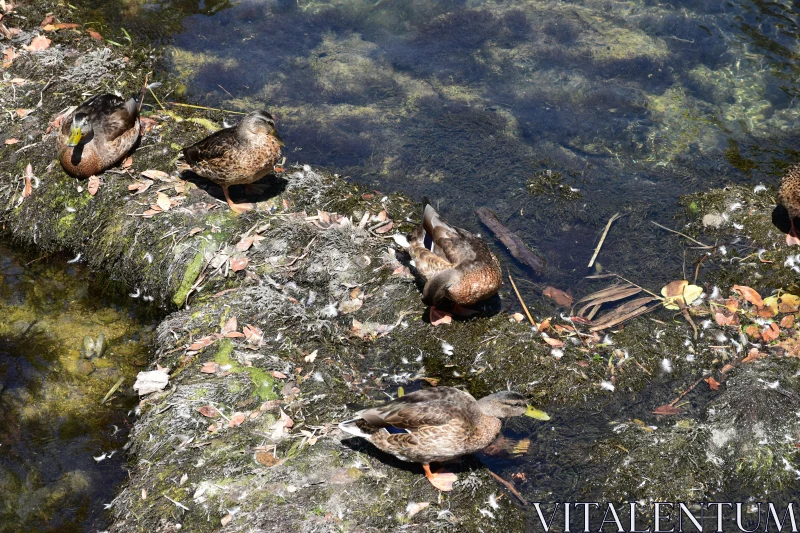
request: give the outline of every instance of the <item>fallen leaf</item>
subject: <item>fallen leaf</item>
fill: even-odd
[[[125,158],[120,166],[124,169],[126,169],[130,168],[133,164],[133,157],[132,155]]]
[[[2,64],[3,68],[8,68],[12,65],[13,61],[16,57],[15,49],[8,47],[3,52],[3,62]]]
[[[786,293],[781,295],[778,300],[778,311],[781,313],[794,313],[800,310],[800,297],[795,295]]]
[[[221,524],[223,527],[229,524],[232,520],[232,516],[231,514],[227,514],[221,518]]]
[[[778,338],[780,333],[780,329],[776,323],[772,323],[767,327],[765,327],[761,334],[762,339],[766,342],[770,342]]]
[[[558,339],[550,337],[544,336],[543,335],[543,340],[549,345],[558,348],[560,348],[564,346],[564,342]]]
[[[19,140],[15,138],[9,138],[4,141],[5,146],[6,145],[11,145],[19,143]]]
[[[522,322],[524,319],[525,318],[523,314],[518,312],[517,312],[513,314],[512,317],[516,322]]]
[[[283,421],[285,429],[286,428],[292,428],[294,424],[294,421],[281,409],[280,408],[281,420]]]
[[[235,272],[237,272],[245,269],[249,262],[248,258],[243,256],[230,257],[230,268]]]
[[[723,326],[734,325],[738,324],[738,317],[735,315],[728,315],[719,311],[715,313],[715,320],[718,325]]]
[[[282,462],[276,458],[273,454],[267,451],[257,451],[255,454],[255,460],[259,463],[267,467],[271,467],[276,465]]]
[[[716,391],[719,389],[720,384],[714,377],[710,376],[704,380],[708,384],[710,389]]]
[[[219,416],[219,412],[214,406],[209,405],[198,408],[198,412],[202,415],[209,418],[215,418]]]
[[[318,350],[315,350],[308,355],[304,357],[304,361],[307,362],[314,362],[318,354]],[[355,324],[355,319],[354,322]]]
[[[236,249],[241,252],[248,250],[253,243],[254,237],[252,236],[248,236],[242,238],[236,245]]]
[[[227,319],[225,323],[221,329],[221,334],[224,335],[230,332],[238,330],[238,322],[236,317],[232,317]]]
[[[739,301],[735,298],[730,298],[724,302],[728,310],[732,312],[736,312],[739,306]]]
[[[573,298],[565,292],[554,287],[548,286],[543,290],[543,295],[551,299],[558,305],[562,307],[570,307],[573,303]]]
[[[17,108],[15,111],[17,115],[20,119],[25,117],[33,111],[33,109]]]
[[[157,192],[157,199],[156,203],[158,207],[162,209],[162,211],[167,211],[171,208],[171,203],[169,198],[166,194],[162,192]]]
[[[93,175],[89,178],[87,186],[88,191],[91,196],[95,196],[100,186],[101,182],[98,176]]]
[[[88,35],[92,38],[96,40],[102,40],[102,35],[98,32],[90,28],[87,31]]]
[[[208,361],[203,364],[200,371],[203,373],[214,374],[220,370],[220,365],[213,361]]]
[[[32,52],[41,51],[50,47],[51,41],[50,39],[41,35],[38,35],[32,40],[30,44],[23,47],[26,50]]]
[[[275,378],[278,379],[286,379],[288,376],[282,372],[278,371],[272,371],[271,375]]]
[[[55,19],[55,18],[52,14],[48,14],[43,20],[39,26],[44,27],[53,23]]]
[[[757,307],[763,307],[764,303],[760,295],[753,289],[749,287],[745,286],[738,285],[734,285],[732,288],[733,290],[738,292],[742,295],[744,299]]]
[[[248,324],[244,326],[243,331],[245,338],[248,343],[255,344],[259,344],[263,339],[263,333],[258,327]]]
[[[551,322],[552,317],[549,317],[544,320],[538,325],[538,330],[541,332],[545,331],[550,328]]]
[[[750,363],[762,358],[767,355],[761,352],[756,348],[752,348],[748,353],[747,357],[746,357],[740,362],[745,363]]]
[[[80,24],[74,23],[58,23],[54,24],[49,24],[42,27],[43,30],[49,32],[65,29],[74,29],[80,27]]]
[[[794,315],[786,315],[781,319],[780,323],[780,327],[785,328],[791,328],[793,324],[795,319]]]
[[[199,350],[212,344],[216,339],[212,336],[205,336],[193,342],[188,348],[190,350]]]
[[[129,191],[135,191],[134,195],[135,194],[140,194],[144,192],[149,189],[154,182],[150,179],[143,179],[145,180],[135,182],[129,185],[128,188]]]
[[[233,415],[228,423],[227,427],[229,428],[237,426],[243,423],[246,419],[246,414],[238,412]]]
[[[24,181],[24,188],[22,193],[22,197],[25,198],[29,197],[32,193],[32,180],[34,176],[31,163],[28,163],[25,170]]]
[[[703,291],[701,287],[689,284],[688,280],[676,280],[668,284],[662,288],[661,293],[665,298],[664,307],[671,310],[679,310],[682,304],[687,306],[699,298]]]
[[[382,234],[387,232],[393,229],[394,225],[393,221],[389,221],[389,222],[378,228],[374,230],[376,232],[374,233]]]
[[[683,411],[669,404],[664,405],[660,406],[653,411],[653,414],[662,415],[674,415],[679,414]]]
[[[424,501],[426,502],[412,502],[408,504],[406,508],[406,512],[409,518],[412,517],[429,506],[431,502]]]
[[[760,338],[760,333],[757,325],[753,324],[751,324],[746,327],[744,333],[751,337],[755,339]]]
[[[171,181],[169,174],[160,170],[150,169],[141,172],[140,174],[148,178],[165,182]]]
[[[730,364],[727,364],[722,367],[721,372],[723,375],[727,375],[729,372],[735,368],[736,367]]]

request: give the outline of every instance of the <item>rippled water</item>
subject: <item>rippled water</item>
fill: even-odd
[[[103,405],[99,403],[120,377],[124,379],[120,392],[130,387],[138,368],[147,364],[148,330],[145,311],[112,303],[115,292],[79,267],[66,264],[66,258],[37,258],[14,252],[0,245],[0,414],[0,522],[1,532],[37,531],[43,532],[98,531],[107,527],[103,505],[113,499],[116,487],[127,477],[122,449],[133,419],[129,411],[136,405],[136,397],[117,393]],[[80,354],[86,334],[96,339],[101,332],[109,342],[103,356],[90,360]]]

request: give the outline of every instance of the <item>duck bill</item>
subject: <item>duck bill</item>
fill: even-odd
[[[523,415],[533,418],[537,420],[545,421],[550,419],[549,415],[543,411],[537,409],[530,405],[528,405],[526,411]]]
[[[80,128],[76,127],[72,127],[71,130],[67,145],[73,147],[78,145],[82,138],[82,132]]]
[[[272,130],[274,131],[269,135],[273,136],[278,143],[281,147],[285,146],[284,142],[277,132],[277,131]]]

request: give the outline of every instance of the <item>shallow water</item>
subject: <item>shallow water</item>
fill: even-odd
[[[146,310],[111,302],[120,300],[110,287],[90,277],[82,267],[67,264],[64,257],[29,257],[0,245],[0,423],[3,429],[0,433],[0,532],[35,531],[100,531],[107,526],[103,505],[112,501],[117,486],[127,477],[122,449],[133,420],[131,410],[136,404],[135,396],[116,393],[103,406],[99,403],[119,378],[124,378],[121,391],[131,386],[138,367],[147,364],[149,318]],[[96,337],[101,333],[108,339],[108,347],[101,357],[90,360],[79,354],[85,335]]]
[[[607,220],[616,212],[626,214],[611,230],[597,261],[605,272],[613,271],[654,290],[684,275],[682,240],[651,225],[651,220],[680,230],[678,196],[731,183],[776,185],[783,167],[798,160],[800,26],[795,2],[775,2],[536,1],[388,0],[192,2],[166,1],[104,3],[107,10],[123,7],[123,25],[143,30],[156,40],[179,29],[168,45],[167,69],[185,82],[185,97],[192,103],[238,111],[267,107],[275,117],[290,161],[324,166],[383,192],[398,191],[431,198],[448,221],[485,233],[473,210],[485,205],[547,259],[549,266],[540,280],[525,271],[495,242],[495,249],[516,277],[525,297],[549,314],[559,312],[541,297],[541,288],[550,284],[582,296],[601,285],[584,279],[586,266]],[[524,463],[482,457],[500,469],[513,464],[528,476],[520,488],[532,499],[571,499],[586,495],[582,463],[596,437],[609,434],[612,419],[648,418],[655,397],[671,398],[679,376],[668,376],[648,388],[648,401],[622,395],[599,413],[590,406],[553,413],[551,424],[506,425],[508,437],[531,438],[531,460]],[[517,305],[507,286],[502,294],[507,305]],[[713,256],[702,268],[714,268]]]

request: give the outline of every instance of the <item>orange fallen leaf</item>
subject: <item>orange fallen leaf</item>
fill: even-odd
[[[780,329],[776,323],[772,323],[767,327],[765,327],[761,334],[762,339],[766,342],[770,342],[778,338],[780,333]]]
[[[208,405],[198,408],[198,412],[202,415],[209,418],[215,418],[219,416],[219,411],[214,407],[210,405]]]
[[[780,322],[780,327],[785,328],[791,328],[793,325],[795,319],[794,315],[787,315],[782,318]]]
[[[246,336],[244,333],[236,331],[232,331],[225,334],[224,337],[229,338],[245,338]]]
[[[746,357],[740,362],[745,363],[750,363],[762,358],[767,355],[761,352],[756,348],[752,348],[748,353],[747,357]]]
[[[564,346],[564,342],[558,339],[550,337],[543,337],[544,341],[549,345],[558,348],[560,348]]]
[[[33,111],[33,109],[17,108],[15,111],[17,115],[20,119],[25,117]]]
[[[563,291],[552,286],[548,286],[543,290],[543,295],[551,299],[558,305],[562,307],[570,307],[574,300],[570,295]]]
[[[3,52],[3,62],[2,64],[3,68],[8,68],[12,65],[13,61],[16,57],[15,49],[8,47]]]
[[[123,161],[121,165],[122,169],[127,169],[131,167],[133,164],[133,156],[127,156]]]
[[[720,383],[719,383],[714,377],[710,376],[703,381],[706,381],[709,386],[711,390],[717,391],[719,388]]]
[[[669,404],[664,405],[660,406],[653,411],[653,414],[662,415],[674,415],[679,414],[683,411]]]
[[[213,361],[208,361],[203,364],[200,371],[203,373],[213,374],[219,371],[220,365]]]
[[[231,418],[229,422],[227,427],[229,428],[237,426],[243,423],[246,419],[246,415],[240,412],[236,412]]]
[[[38,35],[32,40],[30,44],[23,47],[26,50],[32,52],[41,51],[50,47],[51,41],[50,39],[41,35]]]
[[[238,322],[236,317],[230,317],[221,328],[221,334],[225,335],[230,332],[238,330]]]
[[[378,228],[374,230],[376,233],[381,234],[385,233],[393,229],[394,225],[393,221],[389,221],[389,222]]]
[[[5,146],[6,145],[11,145],[19,143],[19,140],[15,138],[9,138],[4,141]]]
[[[259,344],[263,339],[263,333],[258,327],[248,324],[244,326],[243,331],[245,338],[248,343]]]
[[[29,197],[32,193],[32,179],[34,176],[32,168],[32,164],[28,163],[25,170],[24,181],[24,187],[22,195],[23,199]]]
[[[738,285],[734,285],[732,288],[733,290],[738,292],[742,295],[744,299],[757,307],[763,307],[764,303],[760,295],[753,289],[749,287],[745,286]]]
[[[275,378],[278,379],[286,379],[287,377],[287,375],[279,371],[272,371],[271,375]]]
[[[746,334],[750,337],[756,339],[760,338],[760,333],[757,325],[753,324],[749,324],[745,329],[745,334]]]
[[[96,40],[102,40],[102,35],[98,32],[97,31],[90,28],[87,31],[88,35],[92,38]]]
[[[91,175],[88,181],[87,190],[91,196],[95,196],[99,189],[101,182],[99,176]]]
[[[43,20],[39,26],[44,27],[53,23],[55,19],[55,18],[52,14],[48,14]]]
[[[274,466],[280,463],[280,460],[276,459],[273,454],[267,451],[262,451],[255,452],[255,460],[259,463],[265,466],[270,467]]]
[[[247,257],[242,256],[230,257],[230,268],[235,272],[243,270],[248,266],[249,260]]]
[[[738,317],[735,315],[727,315],[722,312],[715,312],[715,320],[718,325],[723,326],[734,325],[738,323]]]

